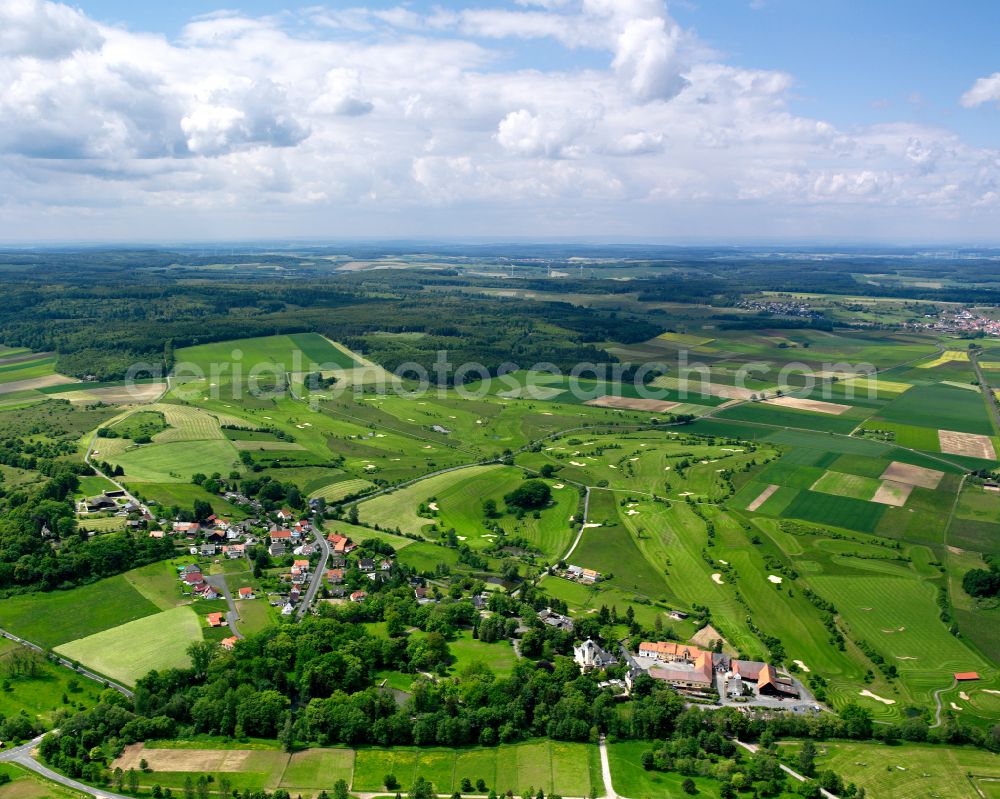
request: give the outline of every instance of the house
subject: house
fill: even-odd
[[[222,613],[211,613],[206,616],[206,620],[209,626],[214,628],[223,626],[225,622]]]
[[[305,572],[309,572],[310,563],[308,559],[297,559],[293,561],[293,568],[298,568]]]
[[[327,538],[335,554],[342,555],[354,550],[358,547],[351,542],[350,538],[336,533],[331,533]]]
[[[243,600],[249,600],[255,598],[252,587],[241,587],[238,591],[238,599]]]
[[[282,616],[291,616],[294,612],[294,605],[290,602],[285,604],[282,608],[281,613]]]
[[[220,644],[222,648],[228,651],[232,651],[232,650],[239,639],[235,636],[231,636],[222,640]]]
[[[415,598],[419,600],[427,598],[428,593],[426,587],[419,586],[414,588],[414,592]]]
[[[193,570],[189,571],[185,570],[181,578],[183,582],[189,585],[196,585],[203,582],[202,572],[195,567]]]
[[[584,568],[580,577],[581,581],[591,583],[599,582],[601,578],[601,574],[593,569],[588,569]]]
[[[295,515],[291,509],[283,508],[276,512],[276,517],[283,521],[287,522],[293,519]]]
[[[681,621],[686,620],[689,616],[689,614],[680,611],[674,610],[669,612],[669,617],[676,621]]]
[[[337,585],[343,583],[345,575],[344,569],[340,568],[335,569],[328,569],[326,573],[326,578],[329,583]]]
[[[161,539],[165,537],[165,532],[161,530],[155,530],[149,532],[149,537],[156,539]]]
[[[117,509],[117,503],[112,499],[106,496],[102,495],[87,500],[87,511],[91,513],[114,509]]]
[[[381,561],[379,565],[379,569],[383,572],[387,572],[391,570],[392,566],[392,561],[386,559]]]
[[[286,549],[285,544],[279,541],[270,544],[268,549],[269,553],[272,557],[281,557],[285,555]]]
[[[190,537],[194,537],[200,532],[201,526],[198,522],[173,522],[173,533],[178,534],[185,535]]]
[[[269,535],[272,542],[279,542],[287,544],[292,540],[292,531],[285,529],[275,529],[270,531]]]
[[[231,544],[222,546],[222,553],[229,559],[239,559],[245,555],[245,544]]]
[[[206,557],[211,557],[218,553],[217,552],[216,545],[211,543],[202,544],[199,551],[201,556]]]
[[[207,533],[204,540],[208,543],[222,545],[226,540],[226,536],[224,531],[215,529]]]
[[[602,669],[617,662],[617,658],[603,649],[592,639],[588,639],[578,646],[574,646],[574,659],[580,667],[583,672]]]
[[[368,594],[364,591],[355,591],[350,594],[350,601],[355,602],[361,602],[365,600]]]
[[[334,556],[329,559],[328,563],[330,568],[335,568],[342,569],[346,568],[346,560],[343,558]]]
[[[574,627],[573,619],[557,613],[548,608],[543,611],[539,611],[537,615],[540,620],[547,625],[568,632],[572,632]]]
[[[359,570],[365,573],[371,573],[375,571],[375,563],[373,559],[369,558],[360,558],[358,564]]]

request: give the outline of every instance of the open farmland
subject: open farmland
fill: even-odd
[[[68,590],[37,594],[23,594],[9,597],[0,602],[0,627],[45,647],[53,647],[155,614],[158,609],[131,586],[124,576],[117,576]]]
[[[419,775],[433,782],[435,791],[448,794],[460,789],[462,779],[481,780],[496,790],[559,792],[567,796],[588,796],[592,786],[601,787],[597,746],[544,740],[485,748],[475,747],[455,749],[414,747],[342,749],[309,749],[290,755],[276,749],[202,748],[195,746],[160,748],[155,744],[129,746],[114,764],[124,769],[133,768],[144,758],[153,773],[141,775],[141,786],[154,783],[182,787],[186,777],[205,773],[226,774],[235,785],[238,780],[252,789],[280,787],[312,796],[329,787],[338,779],[344,779],[355,792],[384,792],[384,778],[392,773],[402,785],[410,785]]]
[[[97,672],[130,685],[150,671],[175,667],[180,668],[188,665],[187,647],[193,642],[201,640],[202,626],[197,615],[188,607],[178,607],[126,623],[108,630],[62,644],[55,650],[65,657],[83,664]]]

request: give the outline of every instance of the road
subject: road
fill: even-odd
[[[93,469],[95,473],[110,482],[123,492],[127,499],[139,506],[144,513],[153,516],[148,507],[129,492],[126,486],[107,474],[91,461],[95,445],[98,438],[98,430],[95,430],[92,436],[84,457],[85,463]],[[142,410],[147,403],[143,403],[122,416],[115,421],[121,421]],[[163,392],[153,402],[158,402],[169,392],[171,377],[167,376]]]
[[[313,602],[322,583],[326,570],[327,563],[331,554],[330,545],[323,533],[315,522],[315,513],[314,515],[312,530],[315,540],[320,549],[321,555],[320,559],[310,578],[306,592],[296,612],[296,619],[300,620]]]
[[[224,574],[218,574],[214,575],[205,575],[205,581],[223,595],[227,603],[229,609],[226,616],[227,623],[234,636],[241,639],[244,637],[243,633],[237,628],[236,624],[240,618]]]
[[[586,485],[586,491],[584,501],[584,508],[582,516],[581,525],[577,535],[572,544],[562,559],[562,560],[567,561],[575,550],[581,540],[586,527],[589,511],[589,505],[591,493],[591,487]]]
[[[126,796],[90,786],[64,776],[50,769],[39,762],[32,755],[33,750],[37,747],[41,740],[41,736],[23,745],[0,753],[0,762],[7,762],[14,763],[54,782],[76,791],[102,799],[133,799]]]
[[[986,402],[990,411],[995,431],[1000,435],[1000,408],[998,408],[998,400],[994,395],[991,387],[983,372],[978,359],[978,352],[974,351],[970,351],[969,356],[974,369]]]
[[[57,662],[75,672],[94,681],[118,691],[130,699],[134,696],[133,692],[124,686],[75,664],[52,651],[51,657]],[[45,649],[36,644],[21,638],[8,631],[0,629],[0,635],[7,639],[20,644],[44,655],[48,655]]]

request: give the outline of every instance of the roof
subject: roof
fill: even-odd
[[[954,674],[955,679],[958,681],[971,681],[980,679],[980,678],[977,672],[959,672]]]
[[[242,596],[248,596],[253,593],[253,589],[250,587],[241,587],[239,590],[239,594]]]
[[[676,666],[671,667],[659,665],[654,666],[648,670],[649,677],[670,682],[702,683],[706,685],[711,685],[713,681],[713,673],[712,660],[709,653],[703,652],[688,669]]]
[[[666,657],[695,659],[706,652],[697,647],[680,644],[673,642],[643,642],[639,644],[640,654],[648,653]]]
[[[740,660],[733,660],[731,664],[731,671],[744,679],[751,681],[757,681],[760,679],[762,670],[766,667],[766,663]]]
[[[221,613],[212,613],[208,614],[206,618],[209,625],[214,627],[218,626],[222,626],[223,622],[223,618]]]
[[[292,535],[290,530],[275,530],[270,532],[270,539],[290,539]]]
[[[231,636],[226,638],[221,641],[221,646],[226,649],[232,649],[239,639],[235,636]]]

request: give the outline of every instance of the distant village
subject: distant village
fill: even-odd
[[[946,310],[939,313],[926,313],[923,320],[908,325],[909,329],[926,330],[958,334],[968,337],[983,336],[1000,336],[1000,321],[983,315],[971,309],[964,308],[956,310]]]

